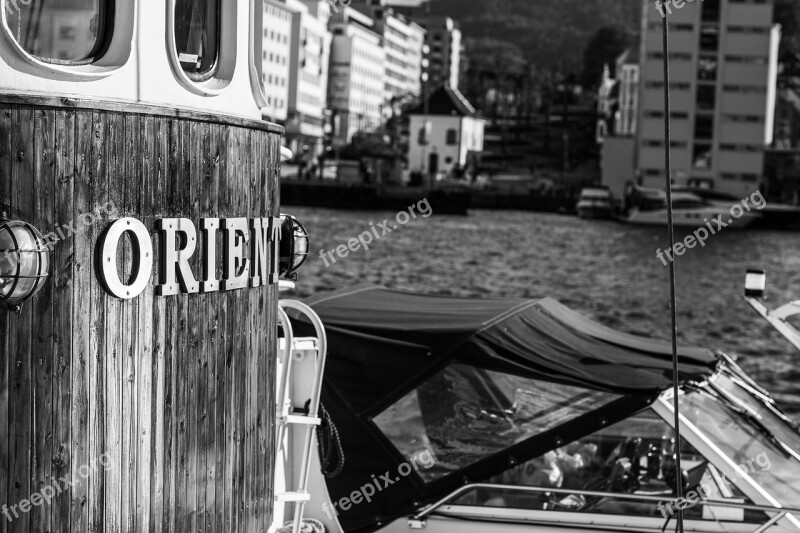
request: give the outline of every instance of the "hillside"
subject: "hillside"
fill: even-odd
[[[621,26],[635,34],[639,31],[642,0],[431,0],[431,12],[435,14],[445,14],[458,19],[466,39],[472,41],[484,38],[506,41],[522,51],[527,61],[542,69],[563,65],[572,65],[571,70],[580,70],[585,46],[593,34],[603,26]]]

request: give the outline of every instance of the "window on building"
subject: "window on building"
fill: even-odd
[[[702,7],[702,13],[701,17],[704,22],[718,22],[720,19],[720,0],[703,0]]]
[[[717,70],[718,62],[716,56],[710,55],[703,55],[699,57],[698,66],[698,79],[705,81],[713,81],[717,79]]]
[[[719,27],[712,25],[704,25],[701,27],[700,44],[701,51],[715,52],[718,50],[719,38]]]
[[[715,95],[716,87],[713,85],[698,85],[697,90],[697,106],[699,110],[713,110],[715,107]]]
[[[711,169],[712,161],[712,149],[710,144],[700,143],[694,144],[693,165],[695,169]]]
[[[446,133],[446,144],[449,145],[457,145],[458,143],[458,134],[456,129],[448,129]]]
[[[6,12],[7,27],[15,41],[28,53],[42,60],[51,62],[80,63],[90,62],[100,51],[107,40],[110,26],[106,21],[114,14],[110,0],[71,0],[68,10],[58,2],[39,0],[19,0],[15,2],[0,3]]]
[[[219,53],[220,13],[220,0],[175,0],[175,40],[179,62],[189,77],[196,80],[204,80],[210,78],[213,74],[216,66]]]
[[[707,115],[697,115],[695,118],[695,130],[694,134],[696,139],[711,139],[713,136],[713,127],[714,121],[713,116]]]

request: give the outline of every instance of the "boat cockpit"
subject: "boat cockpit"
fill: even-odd
[[[534,524],[538,531],[663,531],[674,528],[676,511],[682,509],[686,531],[723,532],[800,531],[800,433],[796,424],[780,411],[773,399],[724,353],[685,347],[680,350],[679,442],[675,433],[671,373],[662,342],[612,331],[551,300],[484,300],[473,307],[464,299],[422,296],[376,288],[363,288],[339,293],[311,304],[331,329],[331,350],[323,400],[340,432],[345,463],[340,475],[325,479],[331,517],[322,517],[330,531],[454,531],[527,531]],[[379,476],[387,481],[367,500],[353,504],[355,495]],[[360,312],[364,299],[373,302],[370,315]],[[389,321],[376,301],[395,311]],[[677,453],[683,466],[679,481],[676,474]],[[677,498],[679,484],[685,496]]]

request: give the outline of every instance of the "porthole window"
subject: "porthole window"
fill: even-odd
[[[195,81],[202,81],[210,79],[214,75],[218,63],[220,46],[220,0],[175,0],[174,26],[175,44],[179,62],[183,70],[189,78]]]
[[[110,0],[22,0],[5,2],[7,30],[23,51],[44,62],[70,64],[80,64],[91,63],[102,51],[111,33],[110,29],[113,12],[113,6]]]

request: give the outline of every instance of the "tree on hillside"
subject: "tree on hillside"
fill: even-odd
[[[591,37],[584,50],[583,65],[583,71],[581,77],[581,83],[585,89],[594,90],[598,85],[605,66],[610,65],[613,73],[616,58],[632,45],[633,39],[632,34],[620,25],[602,27]]]

